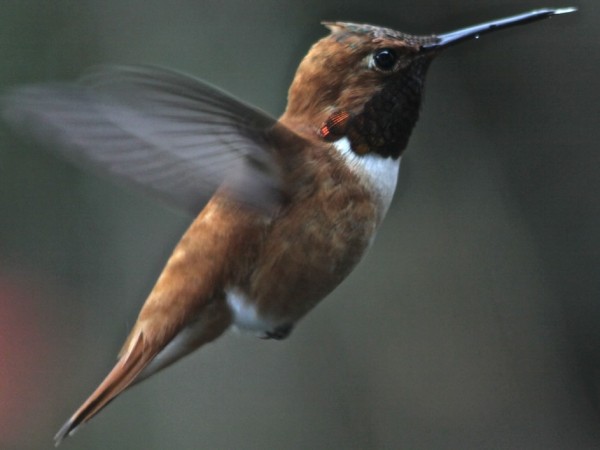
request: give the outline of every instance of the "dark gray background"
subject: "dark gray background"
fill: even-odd
[[[371,252],[346,282],[301,323],[289,341],[271,342],[231,334],[121,397],[63,447],[77,449],[314,449],[597,448],[600,444],[600,326],[598,177],[600,8],[596,0],[578,0],[579,13],[491,35],[450,50],[431,66],[423,112],[405,157],[394,203]],[[0,135],[0,444],[3,449],[49,449],[54,432],[105,375],[168,254],[189,221],[151,200],[88,175],[1,128]],[[284,109],[286,92],[298,63],[313,41],[326,34],[320,20],[347,20],[375,23],[414,33],[441,32],[543,6],[570,6],[533,1],[348,1],[82,1],[3,1],[0,17],[0,88],[36,81],[74,78],[88,66],[100,63],[153,63],[193,73],[278,116]]]

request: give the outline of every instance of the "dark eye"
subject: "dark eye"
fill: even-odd
[[[374,65],[380,70],[385,71],[389,71],[393,69],[396,63],[397,59],[396,53],[391,49],[385,48],[376,51],[373,57]]]

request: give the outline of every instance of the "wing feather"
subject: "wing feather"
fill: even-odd
[[[283,188],[281,171],[271,143],[271,134],[275,128],[282,131],[282,125],[269,115],[200,80],[166,69],[142,66],[97,69],[81,79],[79,83],[59,83],[34,85],[17,88],[2,98],[3,117],[16,128],[48,145],[52,150],[77,163],[89,166],[122,182],[136,186],[192,214],[196,214],[219,186],[228,179],[233,195],[242,202],[270,210],[280,201]],[[286,138],[302,139],[285,128]]]

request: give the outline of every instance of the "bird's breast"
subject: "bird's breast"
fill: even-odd
[[[375,155],[380,161],[359,160],[350,162],[332,148],[329,155],[313,161],[313,166],[317,168],[310,177],[311,183],[297,195],[269,226],[247,279],[229,289],[227,299],[236,325],[240,328],[252,330],[262,330],[295,322],[335,288],[352,270],[362,257],[373,240],[377,228],[389,206],[395,188],[398,162]]]
[[[385,216],[391,204],[396,187],[399,173],[401,158],[384,157],[378,154],[370,153],[363,155],[358,155],[352,151],[350,139],[344,137],[332,143],[333,147],[344,161],[350,171],[352,171],[363,183],[370,187],[377,205],[379,220],[380,223]]]

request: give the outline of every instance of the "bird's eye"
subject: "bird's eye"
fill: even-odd
[[[373,56],[373,61],[376,68],[380,70],[385,72],[390,71],[394,68],[397,60],[397,56],[394,50],[388,48],[384,48],[376,51]]]

